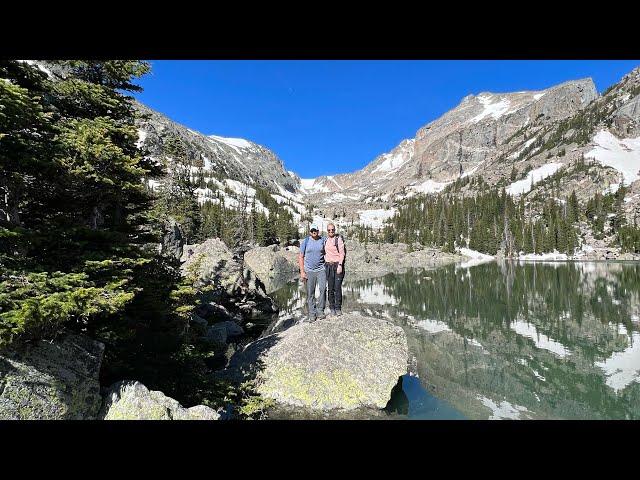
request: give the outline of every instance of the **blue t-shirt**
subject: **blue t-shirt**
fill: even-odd
[[[324,257],[324,245],[325,239],[321,236],[316,240],[308,236],[302,242],[300,246],[300,253],[304,255],[304,264],[305,272],[315,272],[323,270],[325,262]]]

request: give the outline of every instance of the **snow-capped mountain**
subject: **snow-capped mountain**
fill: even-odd
[[[166,141],[173,136],[179,138],[187,150],[187,156],[207,172],[215,171],[216,176],[242,182],[248,185],[259,185],[273,192],[295,194],[299,192],[298,180],[286,170],[282,161],[270,150],[253,142],[238,138],[227,138],[215,135],[205,135],[172,121],[164,115],[140,103],[136,103],[136,107],[146,118],[139,120],[139,144],[152,156],[163,156]]]
[[[507,146],[511,136],[520,129],[536,121],[550,122],[568,117],[594,100],[598,95],[591,79],[568,82],[546,90],[540,91],[494,94],[486,92],[465,97],[458,106],[441,117],[419,129],[413,139],[404,140],[392,151],[381,155],[361,170],[353,173],[306,180],[305,191],[318,195],[321,203],[330,203],[336,200],[332,192],[340,192],[339,200],[350,199],[361,202],[378,197],[384,201],[402,194],[438,192],[457,178],[474,174],[480,168],[486,169]]]

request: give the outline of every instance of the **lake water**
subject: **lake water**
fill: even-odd
[[[389,320],[403,328],[407,334],[410,356],[409,374],[404,377],[400,395],[396,394],[391,402],[402,417],[423,419],[640,419],[640,264],[619,262],[500,263],[496,261],[479,265],[453,265],[430,271],[413,271],[360,280],[345,278],[343,310],[360,312]],[[297,281],[272,294],[281,309],[280,315],[301,314],[304,310],[305,295]]]

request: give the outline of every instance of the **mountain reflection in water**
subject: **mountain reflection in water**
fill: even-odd
[[[344,311],[356,311],[387,319],[403,327],[407,335],[411,359],[410,374],[405,376],[402,389],[408,400],[405,414],[412,418],[533,419],[640,419],[640,264],[617,262],[566,262],[544,263],[492,262],[470,267],[452,265],[435,270],[394,273],[377,278],[351,281],[347,272],[344,287]],[[281,318],[304,309],[305,294],[298,283],[292,283],[275,292],[274,296],[281,309]]]

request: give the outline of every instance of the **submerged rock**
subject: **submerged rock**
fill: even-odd
[[[138,381],[121,381],[112,385],[105,396],[104,402],[100,414],[100,418],[106,420],[217,420],[221,417],[216,411],[204,405],[200,405],[189,408],[185,408],[177,401],[158,391],[152,391]]]
[[[33,343],[21,344],[0,350],[0,420],[16,419],[23,420],[93,419],[97,416],[102,401],[98,377],[104,351],[104,345],[83,335],[68,334],[52,342],[41,340]]]
[[[329,318],[311,323],[300,323],[282,332],[264,337],[246,347],[243,352],[230,362],[231,368],[249,364],[256,370],[257,391],[263,396],[284,404],[320,410],[342,409],[349,410],[365,407],[385,408],[399,377],[407,372],[408,353],[406,336],[402,328],[384,320],[363,316],[357,313],[348,313],[339,317]]]

